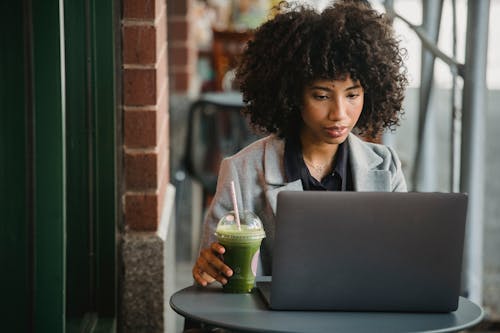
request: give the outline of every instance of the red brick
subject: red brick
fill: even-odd
[[[156,47],[156,28],[152,26],[125,26],[123,29],[123,62],[126,64],[144,64],[142,65],[153,64],[156,62],[156,56],[157,52]]]
[[[130,18],[137,19],[154,19],[155,15],[155,0],[123,0],[123,15],[126,19]]]
[[[155,0],[155,9],[156,17],[158,17],[163,14],[167,15],[167,1],[169,0]],[[185,1],[187,0],[183,0]]]
[[[163,211],[165,199],[165,196],[169,182],[168,171],[168,167],[165,171],[164,175],[162,178],[158,191],[158,203],[159,201],[158,209],[158,213],[160,217]]]
[[[165,95],[161,99],[157,109],[157,121],[158,125],[157,142],[158,150],[157,148],[158,156],[158,174],[164,175],[168,170],[168,159],[169,137],[169,117],[167,108],[168,104],[168,90],[164,92]]]
[[[168,149],[168,138],[165,133],[161,135],[161,139],[160,143],[158,147],[158,157],[157,155],[158,160],[157,167],[158,167],[157,171],[158,177],[158,184],[161,183],[161,180],[164,175],[165,170],[167,166],[168,156],[167,157]]]
[[[190,74],[186,72],[174,72],[172,77],[170,78],[172,79],[170,83],[170,89],[177,92],[187,92],[189,88],[190,76]]]
[[[158,60],[158,62],[156,67],[157,89],[156,95],[157,97],[157,104],[160,97],[160,95],[167,85],[168,79],[167,67],[168,67],[167,61],[167,57],[163,57]]]
[[[166,86],[164,91],[163,91],[156,109],[156,132],[157,130],[156,139],[156,146],[160,143],[163,135],[168,132],[167,122],[166,119],[168,116],[168,91]]]
[[[189,53],[190,53],[189,49],[186,44],[183,46],[179,46],[171,47],[169,53],[169,65],[172,66],[185,66],[188,64],[189,60]]]
[[[127,152],[125,155],[125,174],[126,190],[141,190],[156,189],[158,182],[158,176],[157,172],[158,168],[158,157],[156,153],[141,153],[132,152],[134,153]]]
[[[167,45],[167,17],[164,13],[155,25],[156,29],[156,59],[159,59],[160,53],[161,52],[168,52],[166,51]]]
[[[127,148],[144,148],[153,147],[156,145],[157,123],[157,112],[152,110],[144,111],[128,110],[124,112],[124,143]]]
[[[190,31],[190,25],[186,18],[179,19],[177,18],[168,22],[168,40],[171,42],[184,42],[188,40],[188,38]]]
[[[157,231],[159,217],[158,210],[158,196],[155,194],[139,194],[127,193],[125,196],[125,217],[128,228],[135,231]]]
[[[165,180],[165,176],[168,180],[169,172],[169,151],[170,153],[168,146],[168,137],[166,137],[166,142],[162,156],[162,160],[160,165],[159,163],[158,172],[158,174],[161,175],[161,179],[159,176],[159,181],[160,187]]]
[[[183,1],[177,0],[168,0],[167,6],[169,15],[187,15],[188,13],[189,8],[193,6],[192,0],[181,0]]]
[[[123,74],[124,90],[124,99],[125,105],[131,106],[136,105],[152,105],[156,104],[156,69],[125,69]]]
[[[196,69],[197,58],[198,56],[196,48],[188,45],[177,45],[169,47],[169,63],[170,69],[173,69],[175,71],[179,71],[179,68],[187,68],[191,71],[195,71]]]

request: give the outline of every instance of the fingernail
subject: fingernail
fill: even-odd
[[[222,279],[221,282],[223,285],[227,284],[227,280],[226,279]]]
[[[231,270],[227,270],[229,271],[226,271],[226,276],[230,277],[231,275],[232,277],[233,273]]]

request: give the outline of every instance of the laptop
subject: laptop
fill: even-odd
[[[278,194],[275,238],[273,254],[272,278],[270,282],[261,281],[256,284],[270,308],[277,310],[317,310],[419,312],[450,312],[457,309],[461,283],[462,258],[467,210],[467,195],[458,193],[335,192],[312,191],[283,191]]]

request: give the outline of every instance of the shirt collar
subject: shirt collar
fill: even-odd
[[[291,182],[303,177],[304,168],[307,168],[304,162],[300,142],[298,138],[288,138],[285,142],[285,151],[284,156],[286,181]],[[348,160],[348,152],[349,152],[347,140],[339,145],[335,158],[333,172],[339,175],[343,181],[343,188],[347,178]]]
[[[346,142],[347,140],[342,143],[339,146],[336,154],[336,158],[334,168],[334,172],[341,176],[342,182],[342,190],[345,190],[346,180],[347,180],[348,160],[348,151],[349,153],[348,145]]]
[[[301,179],[301,171],[303,167],[304,162],[303,161],[300,142],[299,142],[298,138],[287,138],[285,142],[285,151],[284,155],[285,165],[285,174],[286,182],[291,182],[296,180]]]

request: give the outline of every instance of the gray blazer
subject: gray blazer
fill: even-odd
[[[273,134],[251,144],[236,154],[223,160],[220,167],[216,193],[205,217],[201,244],[201,248],[207,248],[215,239],[214,232],[219,219],[228,211],[233,210],[231,196],[231,190],[230,181],[234,180],[237,191],[238,208],[252,211],[260,217],[265,228],[266,236],[261,247],[261,254],[262,274],[271,275],[272,252],[274,239],[276,206],[277,194],[284,190],[303,190],[301,180],[287,183],[285,179],[284,164],[284,141]],[[364,142],[352,133],[348,138],[349,150],[354,189],[358,191],[406,191],[406,185],[399,158],[393,149],[383,145]]]

